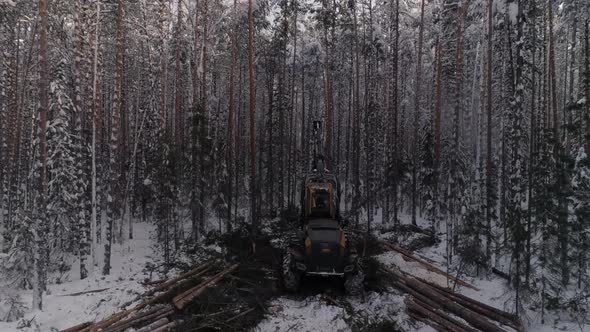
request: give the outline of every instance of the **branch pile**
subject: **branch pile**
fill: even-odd
[[[87,322],[64,330],[61,332],[122,332],[130,328],[134,328],[139,332],[158,332],[169,331],[183,322],[172,318],[179,312],[188,304],[204,293],[206,289],[213,287],[227,275],[237,270],[238,264],[233,265],[214,275],[206,278],[197,285],[179,294],[179,288],[183,284],[201,277],[213,268],[211,262],[207,262],[175,278],[163,282],[135,299],[134,302],[142,298],[146,299],[131,309],[120,311],[101,321],[93,323]],[[171,303],[159,304],[171,298]]]

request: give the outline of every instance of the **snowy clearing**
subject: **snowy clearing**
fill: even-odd
[[[153,263],[155,258],[152,249],[152,242],[150,235],[153,231],[153,225],[139,223],[134,226],[134,239],[125,241],[124,245],[113,244],[112,267],[111,274],[107,276],[102,276],[101,271],[97,269],[86,280],[79,280],[79,272],[75,267],[70,271],[66,283],[49,285],[49,293],[44,299],[46,305],[44,310],[31,312],[30,308],[23,319],[31,322],[32,326],[18,329],[18,322],[5,323],[0,321],[0,331],[5,332],[28,331],[34,331],[36,325],[40,331],[48,331],[52,329],[64,329],[88,321],[98,320],[119,311],[120,306],[145,291],[145,287],[140,282],[150,277],[150,273],[145,269],[147,263]],[[32,291],[23,291],[16,293],[21,296],[21,300],[29,309],[32,302]],[[78,293],[106,289],[99,292],[76,295]]]

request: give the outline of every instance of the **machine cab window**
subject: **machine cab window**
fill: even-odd
[[[308,209],[308,216],[315,218],[330,218],[334,216],[334,205],[332,202],[332,187],[330,183],[323,183],[321,184],[315,184],[308,187],[309,189],[308,196],[309,194]]]

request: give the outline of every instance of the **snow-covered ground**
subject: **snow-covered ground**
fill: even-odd
[[[346,312],[343,308],[325,303],[319,295],[300,300],[295,300],[287,298],[279,298],[272,302],[270,309],[271,314],[257,327],[257,331],[347,331],[348,325],[345,320]]]
[[[386,321],[393,322],[405,330],[422,332],[433,331],[430,327],[410,325],[408,318],[404,311],[403,296],[393,291],[380,294],[372,292],[363,297],[347,298],[347,304],[335,304],[320,295],[311,296],[302,300],[283,297],[277,299],[271,303],[267,317],[256,328],[256,332],[303,331],[336,331],[340,332],[356,330],[360,326],[366,327]]]
[[[393,289],[382,293],[370,292],[364,299],[351,297],[339,300],[348,302],[349,307],[344,306],[327,301],[321,294],[301,299],[281,297],[272,301],[266,318],[257,326],[256,331],[264,332],[279,331],[347,331],[356,330],[355,321],[364,320],[366,326],[385,321],[393,322],[406,331],[434,331],[431,327],[412,322],[405,312],[404,295]],[[514,294],[505,280],[495,276],[483,277],[469,277],[461,275],[461,278],[477,288],[476,290],[457,285],[455,290],[476,300],[506,311],[513,312]],[[446,287],[448,283],[447,277],[428,271],[418,263],[404,260],[401,255],[393,252],[384,252],[375,258],[385,266],[398,269],[442,286]],[[527,331],[541,332],[558,331],[590,331],[590,327],[577,324],[572,317],[558,319],[548,315],[542,325],[539,314],[528,309],[523,320]],[[415,252],[431,261],[443,271],[446,271],[445,240],[435,245]],[[417,218],[418,225],[425,228],[430,226],[426,220]],[[376,213],[374,225],[381,224],[381,213]],[[410,223],[410,217],[403,214],[400,218],[404,224]],[[375,230],[375,236],[388,237],[390,233],[381,234]],[[456,271],[452,270],[450,274],[455,275]]]
[[[0,322],[0,331],[4,332],[21,331],[51,331],[55,329],[62,329],[88,321],[100,319],[116,312],[122,304],[135,298],[137,294],[146,291],[140,282],[149,276],[149,272],[144,271],[147,263],[155,261],[150,235],[153,229],[152,225],[140,223],[134,225],[134,239],[126,241],[123,245],[113,244],[111,262],[112,266],[111,275],[103,276],[99,268],[95,268],[87,279],[79,280],[78,264],[74,264],[65,282],[61,284],[49,284],[49,294],[44,296],[44,311],[29,311],[25,314],[24,321],[32,320],[30,328],[16,329],[20,321],[8,323]],[[23,303],[30,308],[32,303],[32,291],[20,291],[19,294]],[[78,295],[70,295],[75,293],[106,289],[100,292]],[[0,289],[0,295],[15,291],[12,290]]]
[[[134,225],[134,240],[127,240],[123,245],[113,244],[112,269],[110,276],[103,276],[97,267],[86,280],[79,280],[78,264],[74,265],[63,283],[49,285],[49,294],[44,296],[45,309],[41,311],[27,311],[23,320],[9,323],[0,323],[0,332],[35,331],[48,331],[63,329],[83,322],[101,319],[119,310],[122,305],[146,290],[141,281],[150,277],[145,265],[158,260],[158,255],[153,251],[151,235],[154,226],[140,223]],[[393,288],[381,293],[369,292],[363,297],[336,297],[336,303],[322,294],[305,297],[281,296],[270,302],[267,315],[254,330],[259,332],[284,331],[348,331],[357,330],[359,326],[369,326],[387,321],[392,323],[406,331],[434,331],[428,326],[412,322],[405,312],[404,295]],[[507,311],[512,311],[513,295],[504,279],[496,278],[473,278],[461,277],[479,289],[478,291],[458,286],[456,290],[476,300]],[[418,263],[406,261],[398,254],[386,251],[375,258],[384,265],[399,269],[443,286],[447,285],[446,277],[427,271]],[[546,317],[546,323],[542,326],[538,313],[527,311],[527,316],[524,320],[528,331],[590,331],[590,327],[577,325],[573,318],[556,321],[555,317]],[[445,245],[443,240],[436,245],[416,252],[432,261],[445,272]],[[33,300],[31,291],[15,291],[0,288],[0,300],[9,293],[20,295],[22,301],[29,309]],[[31,321],[31,327],[17,327],[24,321]],[[99,292],[78,295],[74,293],[100,290]],[[420,226],[426,226],[426,221],[419,219]],[[409,218],[404,216],[404,223],[409,223]],[[162,277],[154,274],[151,278],[156,279]],[[380,216],[376,216],[376,224],[380,222]]]

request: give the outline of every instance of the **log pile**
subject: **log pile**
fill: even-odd
[[[406,311],[410,317],[429,325],[438,331],[477,332],[477,331],[494,332],[524,331],[522,323],[517,316],[495,308],[460,294],[455,293],[451,290],[418,278],[406,273],[384,270],[383,272],[392,274],[394,282],[394,286],[410,295],[405,301]]]
[[[238,269],[238,263],[214,275],[206,278],[197,285],[177,295],[178,286],[202,276],[209,272],[213,267],[211,262],[207,262],[189,271],[169,280],[163,281],[137,298],[133,302],[141,299],[145,299],[131,309],[122,310],[99,322],[88,322],[77,325],[64,330],[61,332],[122,332],[128,329],[133,328],[142,332],[156,332],[171,331],[183,322],[174,319],[174,315],[182,310],[185,306],[198,297],[207,289],[216,285],[226,276]],[[173,297],[172,303],[159,304]]]
[[[381,245],[387,250],[394,251],[402,255],[403,259],[407,261],[412,261],[418,263],[430,272],[436,273],[445,277],[451,280],[456,284],[478,291],[479,289],[468,283],[462,280],[443,271],[429,262],[430,260],[424,257],[419,257],[407,250],[393,244],[389,243],[385,241],[381,241]]]

